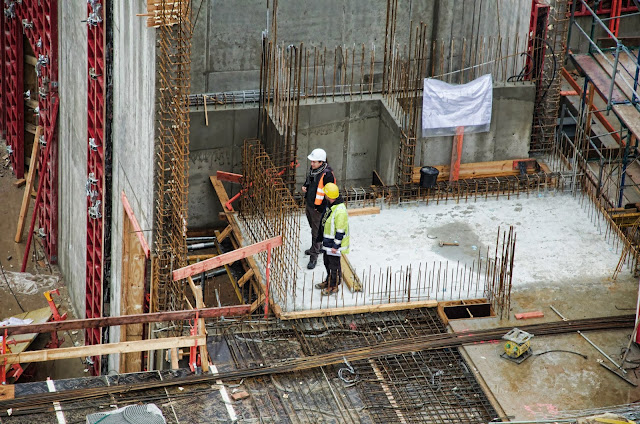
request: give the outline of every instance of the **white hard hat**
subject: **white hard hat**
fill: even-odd
[[[314,161],[319,161],[326,162],[326,158],[327,156],[325,150],[318,148],[312,151],[308,157],[309,160]]]

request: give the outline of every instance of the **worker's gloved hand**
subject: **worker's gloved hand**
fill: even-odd
[[[314,205],[314,209],[319,212],[319,213],[324,214],[326,207],[323,202],[323,204],[319,205]]]

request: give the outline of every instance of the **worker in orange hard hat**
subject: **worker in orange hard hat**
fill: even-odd
[[[324,257],[324,264],[327,272],[327,276],[325,281],[316,285],[316,288],[322,289],[322,295],[330,295],[338,292],[342,274],[341,269],[341,255],[349,252],[350,248],[350,239],[347,209],[343,199],[340,195],[338,187],[333,183],[327,183],[324,188],[328,204],[322,219],[322,234],[318,236],[322,241],[322,246],[325,252]]]
[[[319,231],[321,221],[326,205],[324,188],[326,184],[335,182],[335,177],[331,168],[327,162],[327,156],[325,150],[318,148],[312,151],[308,156],[310,163],[310,168],[303,186],[302,190],[305,195],[305,207],[307,219],[311,228],[311,247],[304,252],[311,257],[307,266],[308,269],[314,269],[317,263],[318,256],[321,252],[322,241],[316,241]]]

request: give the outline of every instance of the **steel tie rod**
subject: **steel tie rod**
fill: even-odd
[[[590,344],[597,350],[608,360],[617,368],[621,370],[623,373],[627,374],[627,371],[620,365],[619,365],[610,357],[586,336],[582,332],[577,329],[577,333],[580,335]],[[564,321],[568,321],[568,319],[563,316],[560,312],[551,305],[550,304],[550,308]]]

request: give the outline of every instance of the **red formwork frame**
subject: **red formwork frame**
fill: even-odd
[[[632,0],[611,0],[607,2],[600,2],[599,7],[594,11],[599,15],[608,15],[614,18],[614,14],[619,17],[623,13],[636,12],[638,9]],[[591,16],[590,13],[581,1],[577,0],[575,16]]]
[[[88,104],[88,140],[87,181],[86,185],[87,197],[87,229],[86,238],[87,242],[86,271],[86,318],[102,317],[103,293],[103,245],[104,239],[103,202],[105,160],[104,151],[105,119],[105,82],[106,78],[105,57],[105,24],[102,11],[103,4],[98,0],[89,0],[88,5]],[[102,340],[102,329],[97,328],[85,330],[85,344],[89,345],[100,344]],[[100,356],[93,358],[90,370],[93,375],[98,375],[100,371]]]
[[[0,140],[5,140],[6,133],[5,118],[5,62],[4,58],[5,42],[5,17],[3,12],[0,16]]]
[[[24,116],[23,69],[23,38],[22,23],[18,14],[18,8],[16,3],[9,3],[4,10],[3,17],[3,31],[2,35],[3,41],[3,92],[5,124],[5,137],[11,165],[16,178],[23,178],[24,174]]]
[[[37,59],[36,69],[38,84],[38,124],[43,127],[43,135],[39,141],[45,146],[52,142],[49,156],[45,157],[46,148],[40,149],[37,166],[38,171],[43,173],[38,177],[44,179],[41,205],[36,212],[38,219],[38,234],[42,239],[45,253],[51,263],[57,263],[57,221],[58,217],[57,156],[58,152],[57,139],[57,114],[53,105],[57,102],[58,92],[58,0],[24,0],[18,2],[12,0],[4,5],[13,10],[15,17],[9,19],[5,18],[5,29],[4,50],[6,67],[5,86],[8,95],[5,104],[5,109],[7,136],[14,129],[9,126],[14,125],[13,112],[20,117],[15,120],[17,146],[21,151],[16,156],[21,155],[20,163],[24,171],[24,99],[21,90],[23,86],[22,75],[23,58],[22,37],[24,33]],[[19,75],[13,77],[13,69],[9,65],[13,59],[12,54],[16,56],[16,65],[20,67]],[[15,88],[19,96],[13,101],[8,97],[11,93],[9,85]],[[8,35],[17,28],[18,37],[13,37]],[[16,177],[23,177],[16,171]]]

